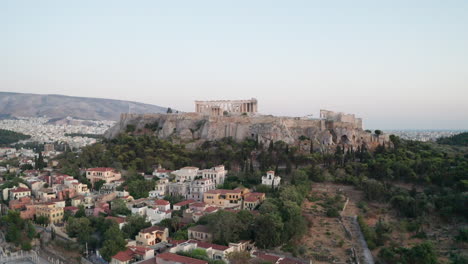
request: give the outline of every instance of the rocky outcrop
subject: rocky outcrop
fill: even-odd
[[[346,148],[356,148],[364,144],[371,150],[380,144],[389,142],[388,136],[384,135],[378,136],[363,130],[358,124],[333,120],[267,116],[263,115],[248,116],[244,115],[228,116],[209,116],[196,113],[180,113],[178,114],[122,114],[120,121],[105,133],[106,138],[112,138],[123,132],[128,132],[128,128],[135,134],[151,133],[161,138],[168,139],[194,146],[201,144],[206,141],[212,141],[230,137],[237,141],[241,141],[248,138],[253,138],[268,146],[270,141],[283,141],[289,144],[298,146],[302,149],[313,148],[314,151],[321,151],[334,150],[338,144],[342,145]]]

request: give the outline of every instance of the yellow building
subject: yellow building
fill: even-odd
[[[204,193],[204,203],[224,208],[241,207],[242,205],[243,196],[249,192],[249,190],[245,188],[237,188],[233,190],[219,189],[211,190]]]
[[[140,231],[138,235],[136,237],[136,241],[137,245],[141,246],[152,246],[160,242],[167,242],[168,237],[169,235],[168,228],[161,227],[157,226],[154,226],[147,228]]]
[[[36,206],[36,217],[42,216],[47,218],[49,221],[49,223],[54,223],[52,224],[61,223],[63,220],[64,212],[63,208],[59,207],[56,207],[55,203],[44,203],[46,204],[41,204]]]

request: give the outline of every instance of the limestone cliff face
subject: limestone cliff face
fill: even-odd
[[[286,117],[264,116],[208,116],[195,113],[181,113],[177,114],[122,114],[119,122],[105,133],[106,138],[114,138],[120,133],[125,132],[128,125],[135,126],[135,134],[151,133],[158,137],[184,143],[191,147],[199,145],[206,141],[212,141],[230,137],[237,141],[241,141],[247,138],[257,139],[268,146],[270,141],[283,141],[289,144],[298,146],[302,149],[308,149],[312,148],[316,151],[334,150],[337,144],[356,149],[364,143],[371,150],[380,144],[389,142],[388,136],[384,135],[377,136],[362,130],[357,124],[353,123],[320,119],[307,119]]]

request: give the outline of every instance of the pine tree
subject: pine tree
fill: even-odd
[[[42,152],[39,152],[39,155],[36,161],[35,165],[36,169],[42,170],[43,169],[45,165],[44,164],[44,160],[42,154]]]

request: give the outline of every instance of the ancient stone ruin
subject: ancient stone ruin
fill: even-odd
[[[266,146],[271,142],[281,141],[297,147],[302,151],[334,151],[339,144],[344,149],[356,149],[364,145],[370,150],[382,144],[390,145],[389,135],[376,135],[363,130],[363,123],[361,118],[357,118],[353,115],[324,110],[320,110],[320,118],[280,117],[269,115],[261,115],[257,113],[257,100],[253,100],[229,101],[196,101],[196,112],[189,113],[155,114],[122,114],[120,122],[106,132],[106,137],[112,138],[123,132],[128,132],[128,126],[134,128],[134,134],[150,134],[180,143],[184,143],[189,147],[196,147],[207,141],[213,141],[229,137],[237,141],[241,141],[250,138],[262,143]]]
[[[195,112],[207,115],[212,115],[219,116],[229,114],[256,113],[258,112],[257,99],[253,98],[249,100],[226,100],[204,101],[195,101]]]

